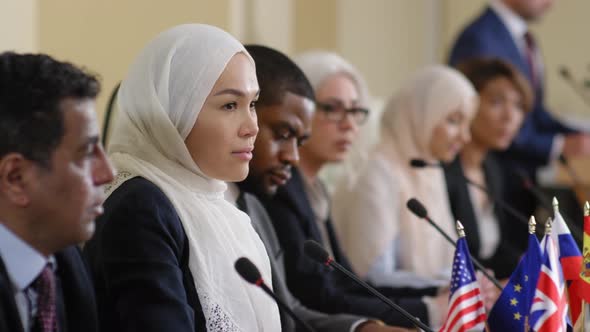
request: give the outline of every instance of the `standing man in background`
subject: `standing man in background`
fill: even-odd
[[[508,173],[513,173],[518,170],[536,182],[536,173],[539,168],[562,156],[568,158],[590,155],[590,135],[578,132],[555,119],[547,109],[544,103],[544,68],[541,53],[528,25],[539,20],[550,8],[555,0],[491,0],[481,15],[468,25],[459,35],[451,51],[449,61],[452,66],[469,59],[478,57],[499,58],[512,64],[527,77],[531,84],[534,94],[533,110],[527,116],[520,131],[506,152],[499,154],[500,160]],[[510,202],[524,214],[529,215],[533,213],[536,205],[534,197],[525,188],[523,183],[516,184],[512,182],[505,185],[506,190],[504,200]],[[504,179],[512,179],[507,175]]]

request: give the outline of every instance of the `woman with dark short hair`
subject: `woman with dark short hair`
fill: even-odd
[[[471,253],[480,259],[485,266],[493,270],[498,278],[507,278],[518,263],[520,252],[517,248],[526,245],[527,225],[511,219],[494,201],[502,196],[502,170],[491,152],[505,150],[509,147],[519,130],[527,113],[531,110],[533,100],[532,93],[527,80],[511,65],[501,60],[492,58],[479,58],[460,63],[457,68],[472,82],[479,95],[480,103],[471,125],[471,141],[466,144],[456,160],[445,167],[445,174],[451,207],[455,219],[461,220],[465,228]],[[480,189],[466,183],[464,177],[486,188],[491,193],[490,197]],[[519,244],[518,238],[523,239],[523,244]]]

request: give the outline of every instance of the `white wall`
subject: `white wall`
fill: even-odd
[[[99,110],[103,109],[107,94],[125,74],[128,66],[141,47],[156,33],[172,25],[187,22],[201,22],[214,24],[229,30],[244,42],[264,43],[290,54],[320,47],[340,52],[365,74],[373,95],[384,99],[412,72],[425,64],[443,60],[458,31],[480,11],[488,0],[201,0],[177,0],[173,2],[157,0],[0,0],[0,50],[41,51],[88,67],[101,75],[105,91],[99,100]],[[590,11],[590,1],[585,0],[556,1],[552,11],[533,28],[545,54],[548,100],[558,114],[588,116],[590,110],[557,75],[559,64],[567,64],[577,78],[590,77],[590,44],[586,35],[590,28],[587,16]]]
[[[0,0],[0,51],[35,52],[38,50],[38,4],[36,0]]]
[[[196,22],[209,23],[228,30],[230,14],[228,0],[176,0],[172,1],[152,0],[39,0],[39,50],[79,65],[83,65],[102,76],[103,91],[98,99],[97,108],[101,116],[108,97],[117,82],[124,78],[131,63],[148,41],[161,31],[178,24]],[[8,0],[16,2],[21,0]]]

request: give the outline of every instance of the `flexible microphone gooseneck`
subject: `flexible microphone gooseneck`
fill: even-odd
[[[590,107],[590,98],[585,92],[582,86],[581,86],[576,82],[568,68],[566,66],[562,65],[559,69],[559,73],[561,77],[565,80],[575,93],[583,100],[586,105],[586,106]]]
[[[553,213],[552,200],[544,193],[539,189],[522,169],[516,169],[515,173],[521,180],[525,189],[532,193],[535,198],[539,202],[541,207],[550,214]],[[576,220],[565,213],[561,213],[561,214],[577,243],[582,243],[583,232],[578,225],[572,222],[572,220]]]
[[[272,298],[278,304],[280,308],[286,312],[301,326],[306,330],[310,332],[315,332],[315,330],[302,320],[284,303],[283,303],[265,283],[257,267],[247,258],[241,257],[235,262],[234,266],[239,275],[248,282],[255,285],[259,287]]]
[[[502,209],[514,217],[520,222],[528,226],[528,221],[526,217],[513,207],[499,198],[493,196],[489,190],[486,187],[474,182],[461,173],[457,172],[466,183],[476,188],[486,194],[488,198],[492,200],[495,203]],[[438,167],[442,167],[441,163],[429,163],[421,159],[410,159],[410,165],[415,168]]]
[[[456,247],[455,241],[443,230],[429,217],[426,209],[423,204],[414,198],[410,198],[407,203],[407,208],[418,217],[427,221],[431,225],[451,244]],[[499,281],[494,277],[488,273],[482,264],[470,254],[473,264],[483,273],[485,277],[493,283],[498,289],[502,290],[503,288]]]
[[[581,189],[584,195],[588,197],[588,192],[584,186],[583,182],[578,174],[569,162],[569,161],[563,154],[559,154],[559,162],[563,165],[572,181],[574,187]]]
[[[304,244],[304,253],[312,259],[320,263],[334,268],[367,290],[386,304],[401,314],[410,321],[417,327],[428,332],[434,332],[433,330],[418,319],[396,304],[369,285],[360,279],[353,273],[337,263],[321,245],[312,240],[306,240]]]

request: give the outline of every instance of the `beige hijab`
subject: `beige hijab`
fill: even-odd
[[[119,109],[108,152],[119,171],[117,180],[107,191],[112,192],[125,181],[136,176],[144,177],[159,187],[174,205],[188,239],[189,253],[189,268],[192,273],[209,331],[280,331],[280,320],[277,306],[268,296],[239,277],[232,266],[239,257],[246,256],[257,265],[267,283],[271,282],[270,263],[263,244],[251,225],[248,216],[226,201],[223,196],[226,186],[222,181],[210,178],[202,172],[191,157],[184,142],[195,123],[205,100],[232,57],[239,52],[249,55],[241,44],[229,34],[215,27],[197,24],[188,24],[175,27],[160,34],[146,46],[135,61],[121,86],[118,98]]]
[[[360,275],[366,275],[376,260],[389,248],[396,248],[396,269],[412,272],[426,278],[442,277],[443,272],[450,270],[454,249],[433,228],[409,212],[405,206],[408,199],[416,197],[426,206],[432,218],[449,234],[455,234],[443,172],[438,168],[421,169],[417,170],[410,167],[408,162],[413,158],[434,159],[428,147],[435,126],[454,111],[460,110],[471,117],[476,107],[477,95],[471,84],[459,72],[446,66],[436,65],[421,70],[390,99],[382,115],[381,122],[380,140],[354,186],[339,186],[335,192],[333,212],[337,230],[351,261]]]

